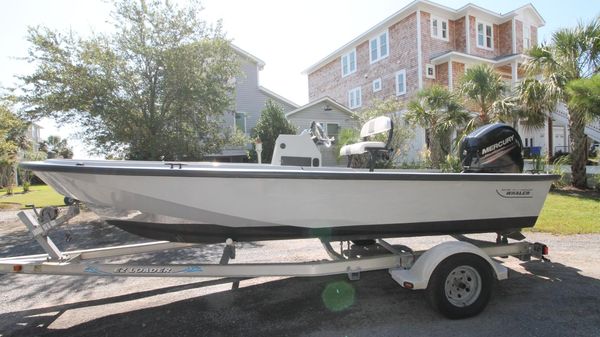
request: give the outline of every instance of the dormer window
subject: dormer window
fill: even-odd
[[[344,77],[356,72],[356,50],[353,50],[348,53],[342,56],[341,61],[342,73],[342,77]]]
[[[484,22],[478,21],[477,24],[477,46],[481,48],[488,49],[493,49],[493,26]]]
[[[369,44],[370,48],[370,63],[376,62],[388,56],[389,54],[388,32],[385,31],[373,39],[371,39]]]
[[[434,16],[432,16],[431,19],[431,26],[430,24],[431,32],[431,36],[435,38],[440,39],[447,41],[448,41],[448,21]]]

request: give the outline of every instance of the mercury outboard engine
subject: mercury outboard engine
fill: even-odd
[[[462,142],[460,148],[460,157],[464,172],[475,173],[522,173],[524,164],[522,154],[522,141],[517,131],[513,128],[507,125],[499,123],[495,123],[482,126],[469,134]]]

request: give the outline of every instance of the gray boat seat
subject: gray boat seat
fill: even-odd
[[[367,121],[361,128],[360,136],[363,141],[358,143],[345,145],[341,148],[340,153],[341,156],[349,156],[361,154],[369,152],[370,156],[370,170],[373,171],[374,161],[374,153],[381,151],[388,151],[393,135],[393,123],[390,117],[380,116]],[[388,132],[387,142],[375,141],[371,139],[374,136],[385,132]]]

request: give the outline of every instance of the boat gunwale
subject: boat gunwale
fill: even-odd
[[[348,170],[341,171],[329,170],[322,168],[317,169],[300,167],[292,168],[288,167],[282,168],[278,167],[268,168],[262,166],[255,168],[234,168],[234,166],[194,167],[194,166],[178,168],[179,163],[174,163],[175,167],[168,167],[169,163],[163,167],[133,167],[109,165],[94,165],[94,162],[80,162],[74,161],[68,165],[56,162],[23,162],[18,165],[22,168],[36,172],[56,172],[86,174],[134,176],[181,177],[216,178],[233,178],[290,179],[339,180],[359,180],[378,181],[382,180],[399,181],[550,181],[558,179],[559,175],[552,174],[522,173],[448,173],[426,172],[401,172],[397,171],[391,172],[382,170],[373,172]]]

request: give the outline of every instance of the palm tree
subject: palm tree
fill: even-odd
[[[456,96],[444,87],[437,85],[433,85],[417,93],[416,98],[409,102],[407,111],[404,117],[408,123],[423,127],[429,135],[429,146],[431,153],[431,160],[433,168],[439,168],[440,163],[444,161],[447,155],[451,153],[451,132],[456,129],[464,125],[470,118],[469,114],[458,102]]]
[[[572,81],[568,83],[566,89],[569,96],[569,106],[588,111],[590,114],[594,114],[596,118],[600,118],[600,110],[597,109],[600,107],[600,74],[595,74],[590,78],[586,78]]]
[[[584,78],[589,78],[600,70],[600,17],[587,24],[580,23],[577,27],[561,29],[553,33],[550,44],[531,48],[528,53],[530,57],[526,63],[526,70],[530,76],[542,75],[541,84],[545,92],[544,96],[554,109],[559,102],[567,103],[569,111],[569,129],[571,144],[571,155],[572,185],[581,188],[586,188],[587,137],[585,133],[585,125],[594,115],[587,105],[578,104],[572,100],[574,91],[566,90],[569,83]]]
[[[68,146],[67,139],[63,139],[59,136],[54,135],[50,135],[47,139],[40,144],[40,150],[46,152],[50,155],[55,156],[59,156],[66,159],[69,159],[73,157],[73,153],[72,148]]]
[[[481,64],[466,70],[460,82],[459,91],[467,100],[467,104],[469,108],[473,108],[478,114],[477,118],[473,120],[473,125],[477,126],[489,123],[489,122],[501,120],[502,114],[495,109],[496,104],[503,99],[508,88],[507,85],[498,73],[490,66],[486,64]]]

